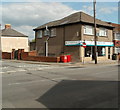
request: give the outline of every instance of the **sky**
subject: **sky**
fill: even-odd
[[[37,2],[40,0],[35,0],[31,2],[29,1],[31,0],[25,0],[28,2],[24,2],[24,0],[21,2],[15,2],[15,0],[10,0],[12,1],[7,0],[6,1],[2,1],[0,5],[0,12],[3,12],[1,13],[0,14],[1,18],[0,18],[2,26],[2,30],[3,29],[5,24],[11,24],[12,28],[24,34],[29,36],[29,40],[35,39],[34,38],[34,33],[33,29],[39,26],[48,22],[60,19],[73,13],[80,11],[82,11],[93,16],[93,3],[91,2]],[[96,7],[96,14],[98,19],[109,22],[118,23],[118,2],[97,2]]]

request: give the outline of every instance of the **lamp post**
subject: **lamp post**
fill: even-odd
[[[46,27],[46,36],[47,38],[45,42],[45,55],[47,58],[48,54],[48,41],[50,37],[50,32],[47,26]]]
[[[95,64],[97,64],[97,43],[96,30],[96,0],[94,0],[93,4],[94,8],[94,37],[95,45],[94,52]]]
[[[92,46],[93,42],[92,44],[93,40],[92,38],[91,40],[91,59],[93,60],[92,56],[93,56]]]

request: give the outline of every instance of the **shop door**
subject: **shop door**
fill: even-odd
[[[94,46],[91,47],[92,53],[92,60],[95,60],[94,53],[95,48],[94,50],[95,47]]]
[[[110,59],[110,47],[108,47],[108,59]]]

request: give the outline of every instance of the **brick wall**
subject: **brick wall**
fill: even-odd
[[[29,56],[29,52],[23,52],[25,53],[21,53],[21,59],[27,61],[33,61],[46,62],[60,62],[60,57],[49,57],[35,56]]]
[[[6,52],[2,52],[2,59],[11,59],[11,53]]]
[[[37,56],[37,52],[35,51],[31,51],[27,54],[30,56]]]

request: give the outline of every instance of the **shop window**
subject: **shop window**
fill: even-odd
[[[91,35],[95,34],[94,33],[93,28],[92,26],[85,25],[87,26],[84,26],[84,34]]]
[[[115,47],[115,49],[114,53],[116,54],[120,53],[120,47]]]
[[[42,30],[41,30],[37,32],[37,38],[42,38]]]
[[[106,51],[105,48],[106,47],[97,47],[98,56],[105,56]]]
[[[87,46],[85,49],[85,57],[90,57],[91,55],[91,47]]]

